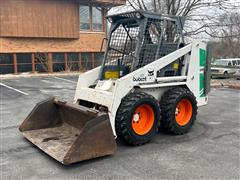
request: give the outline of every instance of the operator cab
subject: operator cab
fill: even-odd
[[[100,78],[101,80],[114,79],[118,79],[166,55],[184,46],[184,40],[182,34],[184,19],[181,17],[169,16],[142,11],[133,11],[133,12],[111,15],[106,18],[112,23],[108,37],[108,42],[101,71]],[[181,70],[182,65],[181,62],[181,58],[175,62],[167,66],[158,72],[158,77],[171,76],[177,76]]]

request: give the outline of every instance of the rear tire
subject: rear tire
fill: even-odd
[[[132,145],[141,145],[146,143],[150,141],[153,136],[157,133],[160,114],[160,110],[158,101],[152,96],[142,92],[135,92],[129,94],[124,98],[123,98],[116,115],[116,120],[115,125],[118,138],[127,144]]]
[[[193,93],[187,89],[182,87],[178,87],[169,90],[165,92],[161,99],[160,104],[161,114],[161,118],[160,123],[162,127],[162,129],[169,133],[177,135],[184,134],[188,132],[190,130],[196,119],[197,111],[197,104],[196,99]]]

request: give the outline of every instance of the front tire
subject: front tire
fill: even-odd
[[[160,114],[160,110],[158,101],[152,96],[142,92],[135,92],[127,95],[122,101],[117,112],[116,116],[116,120],[115,124],[117,136],[125,143],[131,145],[141,145],[146,143],[150,141],[153,136],[157,133]]]
[[[197,111],[197,104],[196,99],[193,93],[187,89],[182,87],[178,87],[169,90],[165,92],[160,102],[161,116],[161,124],[162,128],[167,131],[166,132],[177,135],[188,133],[196,119]]]

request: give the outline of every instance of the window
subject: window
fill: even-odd
[[[58,72],[63,71],[65,70],[64,57],[64,53],[53,53],[52,56],[53,68],[53,72]]]
[[[102,29],[103,23],[102,24],[103,19],[102,14],[102,10],[95,7],[92,7],[92,30],[97,31],[102,31],[103,27]]]
[[[68,53],[68,67],[70,71],[78,71],[80,70],[79,55],[78,53]]]
[[[102,10],[101,8],[86,6],[80,6],[79,10],[80,12],[80,29],[83,30],[101,31],[103,31],[103,17]]]
[[[0,54],[0,74],[7,74],[14,73],[13,62],[13,58],[12,54]]]
[[[94,53],[95,67],[102,65],[102,62],[104,58],[104,53],[100,53],[102,52],[98,53]]]
[[[80,6],[80,29],[86,30],[90,30],[90,7],[88,6]]]
[[[31,54],[17,54],[17,70],[19,73],[22,72],[31,72],[32,70],[32,65]]]
[[[34,57],[35,61],[35,71],[38,72],[48,72],[48,57],[47,53],[35,53]]]
[[[227,66],[229,62],[225,60],[216,60],[214,64],[214,65]],[[230,62],[230,64],[231,64],[231,63]]]
[[[81,66],[83,70],[88,70],[92,69],[92,53],[81,53],[81,59],[82,63],[81,61]]]
[[[237,60],[237,65],[240,65],[240,60]]]
[[[232,61],[234,67],[235,66],[237,65],[237,61],[235,60]]]

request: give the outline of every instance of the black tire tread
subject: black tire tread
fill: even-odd
[[[150,139],[142,140],[140,141],[132,138],[132,137],[126,126],[126,116],[131,108],[132,108],[133,104],[138,101],[145,98],[150,98],[154,101],[155,101],[158,106],[158,107],[160,111],[159,103],[154,97],[150,95],[143,92],[133,92],[135,93],[130,93],[126,96],[123,98],[116,115],[116,119],[115,123],[116,131],[118,138],[120,138],[121,141],[123,141],[128,144],[131,145],[137,146],[142,145],[150,141]]]
[[[190,129],[191,127],[194,123],[196,119],[197,113],[197,102],[195,97],[193,93],[186,88],[182,87],[175,87],[165,92],[161,99],[160,104],[161,114],[161,118],[160,123],[163,129],[167,132],[171,134],[179,135],[187,133]],[[191,122],[188,127],[183,128],[181,127],[177,127],[175,122],[175,118],[173,122],[172,114],[173,112],[172,111],[176,103],[176,99],[183,95],[187,95],[192,97],[192,99],[193,113]]]

